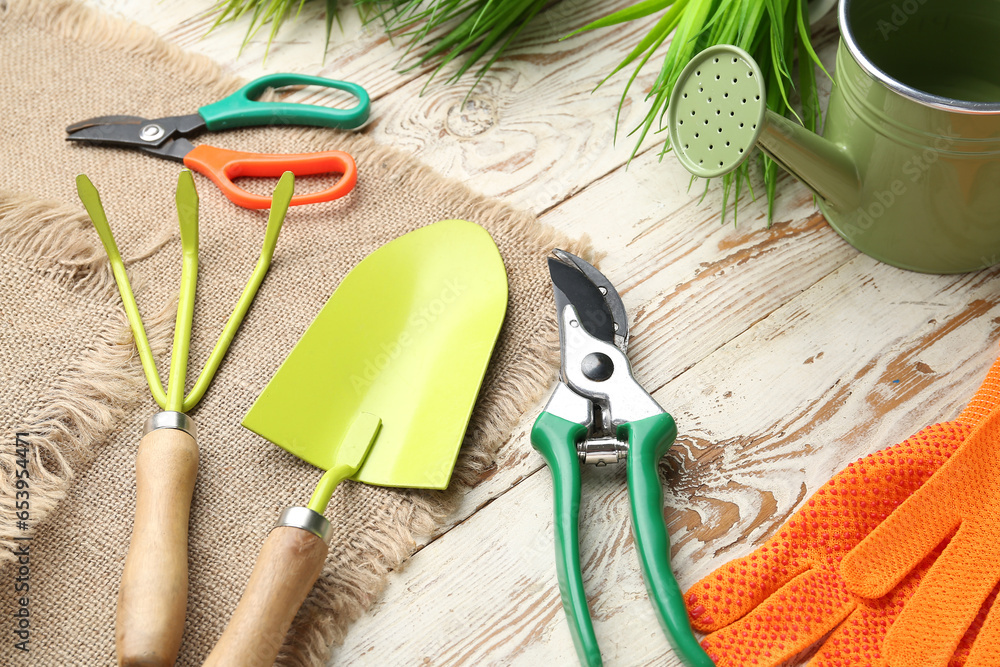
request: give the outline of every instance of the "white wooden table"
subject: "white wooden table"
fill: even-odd
[[[373,95],[373,119],[365,131],[380,142],[404,148],[449,177],[537,214],[543,222],[574,236],[586,234],[606,256],[600,266],[621,292],[633,324],[631,355],[637,377],[679,422],[680,436],[669,457],[665,492],[675,570],[684,589],[716,566],[747,553],[772,533],[815,489],[851,460],[901,440],[924,425],[956,415],[997,355],[1000,303],[996,270],[960,276],[928,276],[897,270],[858,253],[828,228],[804,186],[783,174],[772,228],[766,229],[764,200],[740,200],[740,225],[720,224],[721,184],[713,182],[705,199],[671,155],[660,162],[652,139],[626,169],[633,140],[613,141],[615,111],[628,73],[591,92],[652,23],[647,20],[558,42],[559,36],[630,1],[565,0],[550,10],[463,104],[470,78],[455,85],[433,84],[420,96],[429,74],[394,70],[400,51],[376,28],[366,29],[350,10],[323,64],[321,3],[309,3],[296,23],[285,26],[263,66],[263,40],[256,40],[236,59],[247,24],[222,27],[203,39],[214,18],[202,14],[210,0],[89,0],[153,28],[165,39],[218,60],[247,78],[274,71],[308,72],[362,83]],[[331,662],[340,665],[573,665],[575,654],[560,603],[555,575],[550,476],[527,438],[539,406],[526,414],[499,454],[495,470],[468,494],[451,522],[419,548],[402,571],[393,573],[377,605],[353,627]],[[642,583],[631,536],[624,468],[583,470],[582,556],[585,581],[606,665],[679,665],[659,629]],[[643,99],[659,61],[638,79],[623,108],[623,129],[633,129],[646,111]],[[823,60],[832,65],[837,30],[831,16],[817,26]]]

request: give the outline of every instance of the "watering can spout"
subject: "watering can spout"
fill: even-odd
[[[787,171],[797,178],[834,208],[842,211],[853,210],[859,206],[861,185],[857,165],[845,148],[822,137],[793,121],[767,109],[767,119],[757,140],[759,148]]]
[[[764,78],[757,63],[743,49],[730,45],[716,45],[695,56],[680,74],[671,95],[668,117],[671,145],[682,164],[695,176],[713,178],[732,172],[749,158],[756,145],[780,165],[801,180],[832,207],[842,210],[854,210],[860,202],[860,181],[857,167],[847,150],[823,138],[767,108]]]

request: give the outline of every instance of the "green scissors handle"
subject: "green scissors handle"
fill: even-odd
[[[663,493],[657,469],[659,461],[674,441],[677,431],[673,418],[667,412],[618,426],[617,436],[628,443],[627,473],[634,534],[644,580],[660,624],[677,654],[688,667],[711,667],[715,665],[699,644],[692,631],[681,592],[672,574],[669,556],[669,538],[662,511]],[[579,548],[580,468],[577,446],[588,434],[585,426],[542,411],[531,430],[531,445],[542,454],[552,473],[554,487],[556,560],[560,593],[580,662],[587,667],[601,667],[602,661],[583,587]]]
[[[285,73],[276,73],[255,79],[234,93],[219,101],[199,108],[198,112],[204,120],[209,131],[214,131],[251,126],[274,125],[302,125],[346,129],[358,127],[368,119],[370,110],[370,98],[366,90],[358,84],[308,75]],[[295,86],[313,85],[344,91],[359,99],[358,103],[350,109],[341,109],[309,104],[281,102],[262,102],[257,99],[268,88]]]

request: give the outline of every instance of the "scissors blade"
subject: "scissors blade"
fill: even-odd
[[[608,279],[590,264],[578,257],[557,248],[548,262],[556,297],[557,308],[560,313],[567,303],[571,303],[576,309],[584,328],[595,337],[615,345],[626,352],[628,339],[628,322],[623,304],[617,291]]]
[[[614,286],[600,271],[584,260],[561,249],[554,249],[553,254],[564,262],[572,262],[590,281],[596,285],[603,296],[612,316],[616,335],[624,339],[625,345],[629,336],[627,313],[619,294]],[[623,345],[619,346],[625,351]]]
[[[103,143],[122,146],[139,146],[148,145],[148,142],[142,142],[139,137],[140,129],[146,120],[139,118],[139,123],[130,123],[100,122],[88,124],[89,120],[67,127],[67,140],[91,143]]]
[[[72,124],[66,127],[66,132],[71,134],[86,128],[100,125],[131,124],[140,124],[146,122],[146,119],[137,116],[119,115],[109,115],[96,117]]]
[[[175,139],[196,134],[206,129],[206,123],[198,113],[182,116],[166,117],[150,120],[135,116],[112,116],[96,117],[67,126],[67,140],[106,144],[146,149],[162,147]]]

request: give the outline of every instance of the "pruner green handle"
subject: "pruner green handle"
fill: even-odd
[[[663,513],[663,493],[658,471],[658,464],[676,438],[677,430],[673,419],[667,412],[621,425],[618,429],[618,438],[628,442],[627,475],[634,536],[645,584],[661,626],[675,651],[687,667],[710,667],[715,665],[697,641],[691,627],[681,591],[671,571],[669,537]]]
[[[531,432],[531,441],[534,448],[540,452],[551,470],[553,480],[555,513],[554,522],[557,574],[562,601],[576,649],[582,663],[588,667],[599,667],[603,663],[594,631],[583,585],[579,549],[579,516],[581,489],[579,462],[576,445],[587,436],[587,427],[543,411],[536,420]]]
[[[627,472],[634,533],[644,580],[662,628],[682,662],[689,667],[709,667],[714,664],[699,644],[691,629],[681,592],[672,574],[669,557],[669,538],[662,511],[663,495],[657,469],[658,463],[676,438],[676,426],[670,414],[663,413],[621,425],[618,429],[618,438],[628,442]],[[556,562],[561,597],[580,662],[587,667],[599,667],[602,661],[583,586],[579,549],[580,467],[576,446],[588,436],[585,426],[542,411],[531,430],[531,445],[540,452],[551,470],[554,485]]]

